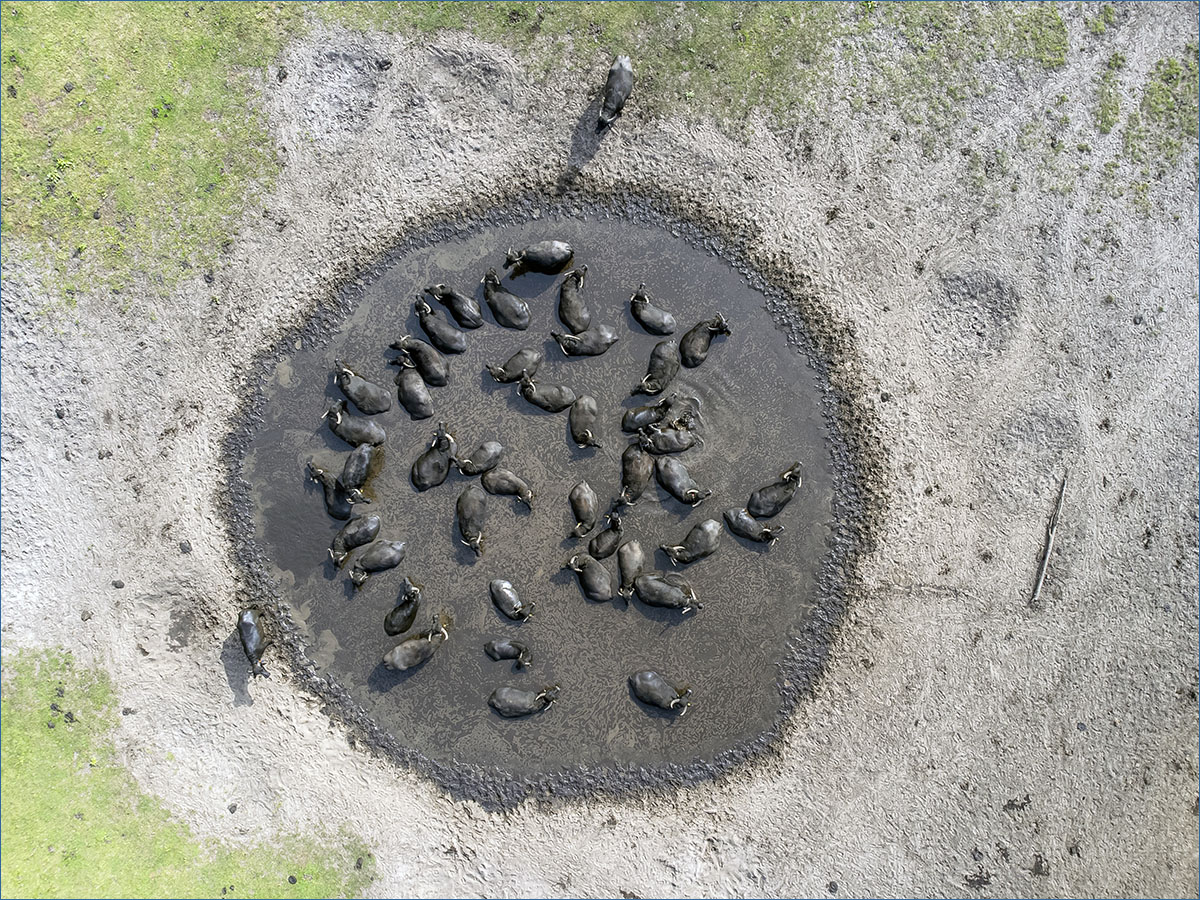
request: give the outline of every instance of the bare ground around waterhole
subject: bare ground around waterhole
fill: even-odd
[[[186,282],[168,302],[119,318],[98,301],[81,301],[78,325],[46,318],[20,270],[6,269],[3,305],[3,646],[62,645],[109,668],[124,697],[119,745],[134,775],[200,832],[236,841],[318,823],[348,825],[376,844],[380,894],[595,895],[1136,894],[1195,895],[1197,888],[1197,343],[1195,154],[1154,186],[1150,217],[1114,201],[1100,214],[1031,183],[987,200],[970,186],[965,157],[950,152],[932,161],[892,135],[895,123],[848,118],[835,110],[811,126],[806,153],[762,130],[747,147],[704,125],[642,120],[635,105],[598,147],[576,130],[603,79],[552,78],[535,88],[510,53],[460,36],[438,36],[428,45],[326,30],[286,53],[287,81],[264,87],[273,134],[288,163],[274,195],[247,222],[214,284]],[[772,758],[744,772],[675,793],[487,813],[363,752],[282,674],[250,685],[229,628],[244,597],[222,515],[223,442],[247,362],[402,235],[460,210],[478,211],[518,190],[561,187],[651,197],[673,214],[719,224],[760,270],[794,274],[802,311],[825,341],[858,365],[838,374],[885,460],[871,486],[887,503],[824,677]],[[983,143],[1016,131],[1022,111],[1093,77],[1084,53],[1031,80],[1007,75],[969,113]],[[1131,11],[1124,35],[1132,66],[1196,31],[1191,7]],[[1040,605],[1026,603],[1063,470],[1072,472]],[[395,66],[371,77],[344,61],[381,55]]]

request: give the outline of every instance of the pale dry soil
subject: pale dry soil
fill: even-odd
[[[604,67],[539,91],[508,52],[456,35],[421,44],[328,30],[286,53],[287,81],[264,83],[269,121],[286,168],[265,209],[253,209],[211,286],[195,277],[166,303],[83,300],[76,316],[48,313],[19,270],[8,271],[3,300],[3,648],[60,644],[111,671],[122,695],[118,747],[136,778],[200,833],[241,843],[288,831],[347,825],[373,843],[379,862],[378,895],[829,895],[906,895],[1195,895],[1197,891],[1197,270],[1195,152],[1153,189],[1148,218],[1118,200],[1091,214],[1084,196],[972,186],[965,155],[948,151],[931,162],[885,114],[852,127],[833,109],[784,142],[761,127],[747,145],[711,127],[641,116],[636,102],[599,146],[575,127],[593,114]],[[772,757],[715,783],[636,799],[579,801],[490,813],[356,747],[268,653],[275,677],[246,684],[229,632],[244,595],[224,515],[223,441],[252,359],[408,231],[526,190],[553,191],[573,155],[577,189],[599,197],[622,190],[660,199],[666,209],[725,224],[753,261],[809,279],[805,314],[844,336],[849,386],[883,464],[873,487],[885,504],[826,672]],[[1074,52],[1066,69],[1017,78],[1002,73],[955,137],[984,148],[1013,137],[1027,109],[1088,83],[1101,63]],[[1193,7],[1135,7],[1119,41],[1135,74],[1196,32]],[[1071,474],[1046,586],[1035,608],[1027,600],[1062,473]]]

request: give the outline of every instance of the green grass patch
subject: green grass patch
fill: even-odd
[[[635,60],[637,109],[645,116],[713,117],[729,134],[751,140],[751,110],[765,110],[771,128],[791,138],[798,125],[818,121],[829,109],[898,114],[931,157],[945,152],[947,138],[974,101],[992,90],[994,61],[1047,71],[1065,64],[1067,30],[1055,4],[1036,3],[861,2],[855,3],[771,2],[325,2],[321,3],[239,2],[43,3],[0,1],[0,73],[3,77],[0,235],[48,266],[59,295],[78,287],[119,289],[132,280],[166,294],[182,274],[212,265],[248,202],[271,185],[279,166],[257,103],[271,65],[284,45],[315,20],[361,29],[423,35],[462,29],[520,52],[533,75],[553,90],[563,71],[595,71],[623,53]]]
[[[255,103],[255,80],[300,23],[301,5],[221,2],[62,3],[0,2],[0,75],[4,93],[0,116],[4,139],[0,145],[1,233],[49,262],[61,283],[99,280],[117,289],[141,271],[158,273],[167,288],[189,267],[210,266],[253,187],[268,184],[278,167]]]
[[[117,763],[111,739],[116,714],[114,689],[104,672],[78,667],[68,652],[21,653],[6,660],[0,706],[0,744],[4,763],[0,773],[0,840],[4,849],[0,867],[0,891],[4,896],[57,897],[102,896],[141,897],[323,897],[358,895],[371,879],[375,863],[363,843],[344,836],[331,842],[292,837],[276,845],[237,850],[197,840],[152,797],[142,792],[126,769]]]

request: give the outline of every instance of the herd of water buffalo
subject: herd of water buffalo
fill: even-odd
[[[576,571],[583,594],[595,603],[634,595],[646,605],[685,612],[702,607],[692,586],[680,574],[647,571],[649,559],[638,539],[625,539],[621,510],[636,503],[654,479],[679,502],[695,507],[713,494],[695,482],[679,455],[702,442],[700,400],[670,393],[652,403],[623,411],[620,429],[634,436],[622,454],[621,489],[596,532],[604,505],[586,480],[574,485],[567,498],[576,523],[572,535],[581,539],[594,531],[585,552],[573,554],[563,567]],[[322,487],[327,514],[348,523],[335,535],[328,553],[341,569],[356,552],[348,577],[359,588],[375,573],[396,567],[405,559],[406,543],[380,538],[380,515],[354,515],[370,470],[373,450],[387,439],[384,429],[370,417],[391,410],[393,392],[360,376],[339,360],[332,375],[346,398],[335,401],[323,414],[334,434],[352,446],[339,475],[308,462],[307,475]],[[473,297],[440,283],[424,290],[449,311],[449,318],[418,297],[414,307],[428,342],[408,335],[393,343],[397,398],[413,421],[433,416],[432,389],[449,383],[448,356],[467,350],[466,332],[484,325],[483,309]],[[488,495],[508,495],[532,508],[535,492],[520,475],[500,465],[506,447],[494,439],[463,455],[445,423],[440,421],[430,444],[413,463],[409,477],[419,492],[443,485],[453,464],[462,475],[480,477],[461,491],[456,504],[457,527],[463,542],[478,555],[484,554]],[[694,325],[676,341],[676,317],[656,304],[643,284],[630,296],[630,313],[645,331],[664,338],[652,350],[646,373],[630,394],[663,395],[682,366],[695,369],[705,361],[715,336],[731,334],[726,318],[719,313]],[[571,437],[579,447],[598,447],[600,411],[592,395],[577,396],[570,387],[535,380],[545,354],[529,346],[487,369],[494,381],[517,384],[520,397],[548,412],[567,411]],[[620,338],[614,327],[595,322],[582,296],[587,266],[570,270],[559,287],[558,316],[566,330],[550,334],[566,356],[603,355]],[[753,492],[745,507],[724,511],[725,526],[736,535],[756,542],[774,542],[784,526],[763,523],[781,511],[800,485],[799,464],[795,462],[776,481]],[[405,638],[384,656],[383,663],[392,670],[408,670],[429,660],[448,637],[449,617],[439,612],[430,627]],[[514,277],[526,271],[559,274],[574,260],[573,250],[566,242],[546,240],[506,257]],[[485,301],[498,325],[515,330],[528,330],[532,317],[528,302],[504,289],[494,268],[483,279]],[[630,687],[641,701],[664,709],[686,711],[691,691],[650,670],[630,675]],[[693,527],[680,543],[660,546],[675,564],[689,564],[715,553],[721,538],[722,524],[710,518]],[[492,692],[488,703],[503,717],[523,716],[546,708],[558,697],[558,685],[532,692],[504,686]],[[382,623],[388,636],[400,636],[411,629],[419,611],[421,588],[406,577],[394,607]],[[489,583],[491,601],[504,616],[517,621],[529,618],[536,604],[523,601],[511,582],[499,578]],[[244,610],[238,628],[255,674],[266,674],[260,662],[265,645],[258,611]],[[529,648],[517,640],[491,640],[483,649],[494,660],[513,659],[520,668],[532,662]],[[617,590],[604,560],[616,554],[619,573]],[[362,415],[350,413],[348,399]]]
[[[696,483],[678,456],[702,442],[700,400],[671,393],[655,402],[623,412],[621,430],[634,436],[621,457],[621,489],[584,552],[573,554],[563,567],[575,571],[585,597],[598,603],[635,595],[645,605],[687,612],[702,607],[693,588],[680,574],[647,571],[649,559],[638,539],[625,539],[621,510],[636,503],[654,479],[677,501],[695,507],[713,494]],[[406,543],[381,539],[379,515],[354,516],[354,505],[369,502],[361,493],[370,472],[373,450],[385,442],[385,430],[369,417],[391,410],[393,392],[362,377],[338,360],[333,375],[340,389],[363,416],[350,413],[345,400],[338,399],[323,414],[333,433],[353,447],[339,475],[308,462],[307,475],[322,487],[327,514],[348,523],[335,535],[328,553],[340,569],[357,549],[349,577],[360,588],[373,573],[395,568],[405,559]],[[444,283],[426,287],[424,292],[447,309],[453,323],[419,295],[413,307],[429,342],[407,335],[393,343],[397,399],[413,420],[431,418],[435,407],[430,389],[448,385],[450,366],[446,357],[467,350],[466,332],[486,324],[478,301]],[[496,440],[486,441],[469,454],[461,454],[453,434],[440,422],[431,442],[412,465],[411,482],[419,492],[443,485],[453,464],[463,476],[480,476],[460,493],[455,509],[461,541],[482,556],[489,495],[511,495],[532,509],[535,493],[522,477],[500,464],[506,448]],[[675,316],[656,305],[642,283],[629,299],[631,315],[647,333],[663,337],[651,352],[646,374],[630,395],[662,395],[682,367],[696,368],[706,360],[714,337],[732,333],[722,313],[693,325],[677,342]],[[593,396],[579,396],[569,387],[534,380],[545,357],[541,350],[527,346],[503,363],[485,367],[496,382],[517,384],[518,394],[530,403],[553,414],[567,409],[570,435],[578,447],[598,447],[600,411]],[[613,326],[594,321],[583,297],[587,265],[569,271],[559,287],[558,316],[566,330],[550,335],[567,357],[592,357],[604,354],[620,337]],[[774,482],[753,492],[745,507],[724,511],[725,526],[734,534],[756,542],[774,542],[784,526],[763,523],[783,510],[801,483],[797,462]],[[449,616],[438,612],[428,629],[410,635],[382,657],[391,670],[409,670],[429,660],[448,637]],[[527,271],[558,275],[574,261],[573,249],[563,241],[546,240],[508,254],[505,263],[514,278]],[[653,671],[637,671],[628,678],[633,694],[644,703],[684,714],[692,691]],[[527,301],[504,289],[494,267],[482,279],[485,301],[498,325],[523,332],[533,319]],[[487,699],[501,717],[523,716],[548,708],[560,692],[558,684],[535,691],[500,686]],[[674,564],[689,564],[715,553],[721,538],[722,524],[710,518],[693,527],[680,543],[660,545]],[[596,529],[603,505],[587,481],[579,481],[567,496],[576,523],[572,535],[581,539]],[[383,618],[386,635],[399,637],[413,627],[419,609],[421,588],[405,576],[395,607]],[[610,71],[599,123],[605,127],[618,116],[633,83],[628,57],[618,57]],[[267,675],[260,662],[266,648],[259,611],[249,608],[240,614],[239,634],[255,675]],[[512,582],[498,578],[489,583],[490,598],[499,612],[515,622],[529,618],[536,604],[522,600]],[[483,649],[493,660],[513,660],[521,669],[532,662],[529,647],[514,639],[488,641]],[[616,554],[620,582],[616,591],[605,560]]]

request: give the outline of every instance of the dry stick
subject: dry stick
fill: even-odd
[[[1055,507],[1047,523],[1045,543],[1039,567],[1036,582],[1029,603],[1030,608],[1037,603],[1044,581],[1052,549],[1060,513],[1062,508],[1067,480],[1067,474],[1064,472]]]

